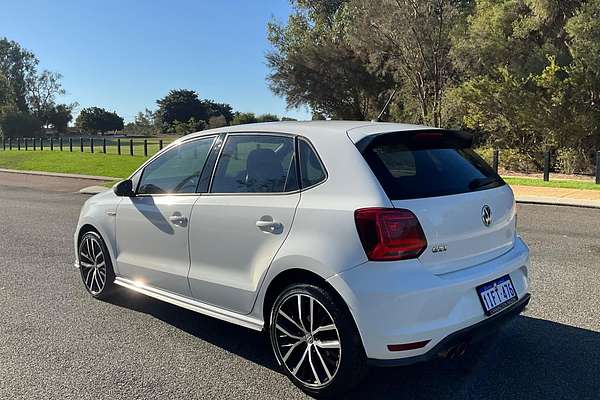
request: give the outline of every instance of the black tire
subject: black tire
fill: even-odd
[[[367,370],[366,358],[361,339],[353,319],[345,305],[326,289],[310,284],[294,284],[285,288],[276,299],[271,309],[269,321],[269,337],[276,359],[289,379],[304,392],[314,397],[324,398],[335,397],[347,392],[360,383]],[[294,309],[299,301],[301,305],[299,309],[309,311],[312,303],[313,312],[307,314],[303,311],[294,313]],[[336,364],[337,349],[321,346],[339,346],[339,357]],[[302,329],[311,324],[313,318],[313,327]],[[333,322],[334,328],[328,322],[330,318]],[[320,331],[319,326],[329,328]],[[292,335],[288,337],[281,329]],[[288,317],[295,321],[293,324]],[[303,316],[298,319],[298,314]]]
[[[114,290],[115,286],[114,282],[115,276],[109,252],[105,243],[101,236],[97,233],[93,231],[88,231],[81,238],[78,250],[79,270],[84,286],[90,295],[98,299],[105,299],[111,296]]]

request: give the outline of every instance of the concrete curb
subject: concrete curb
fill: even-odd
[[[112,190],[108,187],[100,186],[90,186],[79,190],[79,193],[82,194],[93,195],[104,192],[108,190]]]
[[[572,199],[549,197],[525,196],[516,196],[516,203],[529,204],[549,205],[560,206],[566,206],[586,208],[591,208],[600,209],[600,201],[588,200]]]
[[[75,174],[60,173],[37,171],[18,170],[6,169],[1,169],[0,167],[0,172],[7,173],[34,175],[54,177],[68,178],[77,179],[84,179],[102,181],[112,181],[122,179],[117,177],[96,176]]]

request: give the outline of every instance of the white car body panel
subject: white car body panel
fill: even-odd
[[[124,198],[120,203],[117,209],[116,224],[116,263],[120,276],[150,286],[159,288],[179,295],[190,296],[190,289],[186,278],[190,268],[189,245],[188,238],[192,208],[199,196],[195,195],[163,195],[149,196],[145,195],[129,198]],[[175,215],[188,219],[187,223],[174,224],[169,220]]]
[[[528,248],[516,234],[516,220],[513,194],[508,186],[457,195],[409,200],[390,200],[355,144],[373,134],[436,129],[413,125],[342,121],[314,121],[253,124],[220,128],[186,136],[168,147],[196,137],[233,132],[269,132],[304,136],[314,146],[327,172],[326,180],[299,193],[278,195],[233,195],[151,196],[165,218],[177,211],[189,216],[189,226],[184,229],[174,226],[175,236],[167,234],[149,220],[139,221],[140,212],[131,205],[131,199],[118,197],[111,191],[92,197],[83,207],[75,239],[84,225],[92,225],[105,240],[117,275],[117,284],[180,306],[253,329],[261,329],[269,315],[263,315],[265,296],[270,285],[279,275],[290,270],[308,271],[326,281],[345,302],[357,325],[368,358],[382,360],[402,359],[424,354],[451,333],[486,319],[475,289],[479,285],[509,273],[520,299],[528,293],[527,270],[529,263]],[[427,248],[417,259],[388,262],[369,262],[357,233],[354,217],[355,210],[368,207],[407,208],[418,217],[427,238]],[[254,224],[262,215],[270,215],[283,223],[284,231],[278,235],[260,232]],[[427,346],[416,350],[390,352],[386,344],[416,342],[429,339]],[[489,228],[481,224],[481,208],[484,203],[492,207],[494,222]],[[433,254],[432,245],[447,245],[447,251]],[[116,217],[107,215],[107,211],[118,211]],[[131,176],[138,176],[143,166]]]
[[[206,195],[200,196],[192,211],[190,241],[191,266],[189,272],[189,282],[192,297],[200,301],[243,314],[250,313],[260,284],[270,264],[290,231],[301,193],[273,195]],[[256,225],[258,220],[270,220],[281,224],[282,228],[271,233],[268,229],[261,230]]]

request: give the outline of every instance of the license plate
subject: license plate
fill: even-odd
[[[492,315],[502,310],[508,306],[516,302],[518,298],[515,290],[509,275],[506,275],[492,281],[479,286],[476,289],[479,295],[480,300],[486,315]]]

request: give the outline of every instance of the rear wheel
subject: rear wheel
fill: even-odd
[[[79,268],[84,285],[87,290],[93,297],[101,299],[109,296],[113,290],[115,277],[107,247],[101,237],[95,232],[91,231],[84,234],[80,242],[78,253],[79,255]]]
[[[321,397],[334,396],[349,390],[361,380],[366,370],[366,358],[361,341],[351,315],[339,301],[327,291],[317,286],[305,284],[296,284],[288,287],[279,295],[272,308],[270,317],[269,332],[272,347],[278,361],[285,373],[296,386],[311,395]]]

